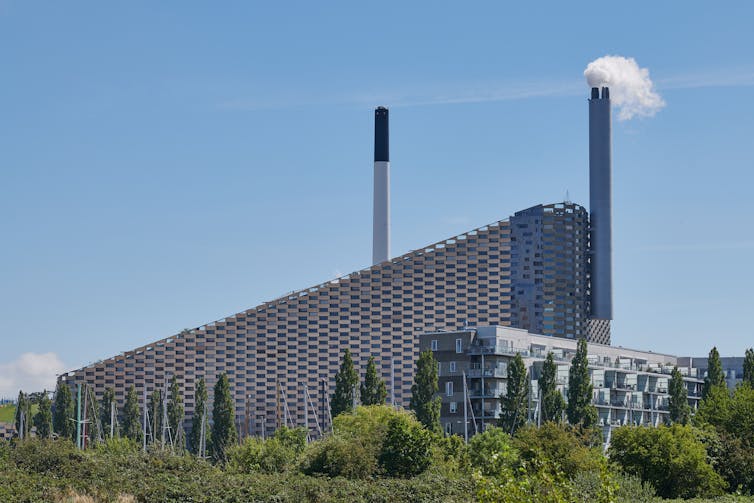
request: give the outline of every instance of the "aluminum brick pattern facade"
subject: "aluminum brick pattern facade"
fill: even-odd
[[[141,403],[144,393],[163,387],[166,378],[176,375],[183,390],[187,421],[194,412],[194,384],[201,375],[206,378],[211,401],[213,387],[220,372],[229,374],[236,405],[237,422],[244,421],[248,398],[253,421],[250,433],[260,435],[263,421],[267,431],[274,429],[278,407],[277,388],[279,383],[294,422],[301,425],[304,419],[303,384],[307,385],[318,414],[322,403],[322,381],[326,381],[326,393],[331,394],[344,349],[350,348],[358,371],[363,375],[368,357],[375,355],[382,377],[390,384],[391,360],[394,360],[396,404],[408,406],[415,361],[418,355],[418,333],[457,329],[468,323],[478,325],[510,325],[510,234],[508,221],[504,220],[449,239],[332,281],[279,298],[248,310],[93,364],[59,377],[71,385],[86,383],[93,386],[98,400],[106,387],[114,388],[118,407],[122,407],[128,387],[135,386]],[[309,427],[314,431],[316,418],[309,412]]]

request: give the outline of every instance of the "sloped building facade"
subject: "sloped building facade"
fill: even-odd
[[[510,325],[510,230],[508,221],[504,220],[409,253],[338,279],[279,298],[243,312],[92,364],[59,377],[71,385],[85,383],[93,387],[99,400],[107,386],[114,389],[119,408],[130,386],[134,385],[140,398],[156,389],[162,389],[166,379],[176,375],[183,390],[187,419],[194,413],[194,384],[200,377],[205,376],[210,394],[219,374],[224,372],[229,375],[236,405],[237,421],[242,431],[257,435],[275,428],[283,409],[290,422],[301,425],[306,415],[312,432],[322,420],[325,398],[331,394],[344,349],[349,347],[358,370],[363,374],[368,358],[373,355],[390,390],[393,381],[396,404],[408,406],[415,362],[418,355],[418,333],[439,330],[454,330],[467,324],[488,325]],[[304,384],[313,402],[304,414]]]

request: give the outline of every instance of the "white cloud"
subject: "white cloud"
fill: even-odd
[[[20,390],[31,392],[54,389],[57,376],[65,371],[66,367],[57,354],[52,352],[44,353],[30,353],[22,353],[16,360],[8,363],[0,363],[0,397],[7,398],[15,398]]]

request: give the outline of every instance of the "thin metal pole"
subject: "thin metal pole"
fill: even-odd
[[[307,391],[307,387],[305,383],[303,385],[303,391],[304,413],[304,427],[306,431],[306,441],[309,442],[309,423],[308,416]]]
[[[77,421],[76,423],[77,429],[76,433],[77,437],[77,441],[76,443],[78,448],[81,449],[82,448],[81,437],[81,386],[80,382],[77,386]]]
[[[467,390],[466,375],[464,370],[462,374],[463,376],[463,390],[464,412],[464,439],[466,444],[468,444],[468,417]]]
[[[321,404],[322,424],[322,428],[323,432],[326,431],[326,410],[325,406],[326,402],[326,381],[323,377],[321,384],[322,391],[321,392]]]
[[[84,400],[83,413],[82,436],[82,448],[86,448],[87,444],[86,439],[87,441],[87,436],[89,428],[87,426],[88,420],[87,422],[88,416],[88,393],[86,392],[87,388],[85,386],[84,391]]]
[[[113,399],[110,404],[111,405],[110,416],[110,438],[112,439],[114,436],[115,413],[115,402]]]
[[[147,438],[147,428],[148,424],[147,423],[148,419],[147,406],[147,395],[146,384],[143,390],[143,451],[146,452]]]
[[[391,407],[395,407],[396,404],[395,399],[395,360],[393,357],[391,360]]]

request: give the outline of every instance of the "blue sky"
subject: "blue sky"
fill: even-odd
[[[0,0],[0,341],[0,395],[49,382],[51,370],[71,369],[253,306],[277,296],[369,265],[371,242],[372,107],[391,106],[393,251],[396,255],[497,220],[534,204],[569,199],[588,206],[587,89],[582,73],[587,63],[607,53],[633,57],[646,68],[667,105],[654,117],[614,123],[615,345],[702,356],[715,343],[724,355],[738,355],[754,344],[751,321],[754,238],[754,142],[754,5],[745,2],[712,9],[702,2],[609,4],[524,3],[363,2],[130,2],[120,5],[98,2],[28,2]]]

